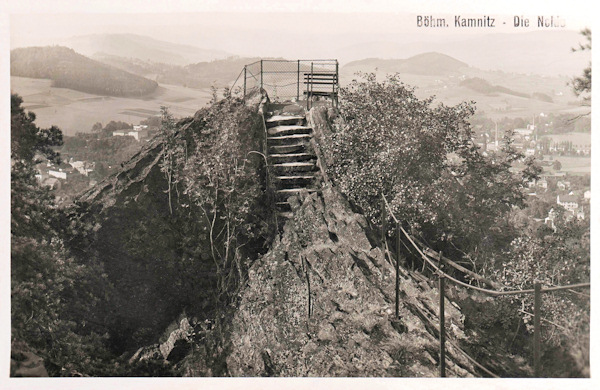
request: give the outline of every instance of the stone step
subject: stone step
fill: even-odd
[[[276,202],[276,206],[281,210],[291,210],[291,205],[286,201],[278,201],[280,202]]]
[[[299,188],[291,188],[276,190],[276,194],[282,196],[287,196],[296,195],[304,191],[309,192],[307,193],[312,193],[317,191],[316,189],[306,188],[303,187]]]
[[[281,135],[300,134],[309,134],[312,132],[312,128],[308,126],[290,125],[278,125],[268,129],[268,135],[275,136]]]
[[[314,175],[306,175],[302,173],[295,175],[275,176],[275,179],[283,181],[284,180],[310,180],[316,178],[316,176]]]
[[[277,215],[281,217],[289,219],[293,217],[293,213],[290,211],[281,211],[283,212],[278,212]]]
[[[286,175],[291,172],[308,172],[317,170],[317,166],[312,162],[289,162],[285,163],[272,164],[271,166],[275,171],[276,173],[281,172],[285,173]],[[282,176],[284,175],[279,175]]]
[[[274,183],[277,189],[294,188],[301,187],[305,187],[313,184],[316,177],[309,175],[294,175],[292,176],[281,176],[275,177]]]
[[[266,120],[266,124],[267,128],[279,125],[302,125],[305,120],[305,116],[293,115],[274,115],[267,119]]]
[[[267,137],[267,142],[269,147],[279,145],[285,145],[296,144],[300,141],[308,142],[312,136],[309,134],[292,134],[290,135]]]
[[[270,153],[275,153],[275,154],[279,153],[283,154],[284,153],[296,153],[305,151],[306,149],[307,144],[305,143],[295,143],[297,144],[285,145],[275,145],[270,147],[269,149]]]
[[[279,163],[292,162],[298,162],[311,160],[316,158],[315,154],[305,153],[289,153],[285,154],[270,154],[269,156],[273,164]]]

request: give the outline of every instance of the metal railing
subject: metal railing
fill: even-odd
[[[382,194],[382,218],[381,235],[382,241],[387,247],[387,225],[388,213],[396,225],[396,257],[395,268],[396,278],[395,309],[396,319],[399,315],[399,286],[400,282],[399,271],[399,266],[401,255],[402,236],[406,237],[410,244],[415,249],[422,259],[424,264],[430,265],[438,276],[439,280],[439,306],[440,364],[439,369],[441,377],[445,377],[445,312],[444,308],[445,294],[445,279],[465,288],[475,290],[495,297],[511,295],[534,294],[534,332],[533,349],[534,373],[535,377],[540,377],[541,371],[541,329],[540,320],[551,323],[541,317],[542,294],[548,292],[566,290],[576,293],[573,289],[580,288],[591,288],[591,283],[581,283],[563,286],[555,286],[543,288],[541,283],[535,281],[533,289],[501,291],[487,289],[471,285],[455,278],[444,272],[441,268],[443,263],[447,264],[462,272],[456,263],[444,257],[441,252],[437,253],[429,248],[421,248],[415,243],[416,239],[409,235],[395,216],[386,198]],[[498,377],[468,356],[467,357],[490,376]],[[505,288],[504,286],[494,283],[495,287]],[[478,276],[482,282],[485,278]]]
[[[266,91],[271,101],[276,102],[308,100],[311,96],[330,94],[336,98],[331,100],[337,105],[337,94],[339,87],[339,62],[335,59],[295,60],[264,59],[244,66],[231,88],[235,92],[237,87],[244,98],[253,90],[262,88]],[[315,75],[327,78],[327,83],[314,83]]]

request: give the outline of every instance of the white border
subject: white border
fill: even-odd
[[[592,379],[561,379],[543,380],[521,379],[382,379],[353,379],[343,378],[321,379],[302,378],[290,379],[268,378],[184,378],[178,379],[156,378],[104,378],[38,379],[8,378],[10,341],[10,274],[9,269],[10,241],[9,237],[10,215],[9,189],[10,167],[9,117],[10,105],[9,95],[10,85],[9,68],[9,13],[139,13],[216,12],[342,12],[346,13],[383,12],[421,13],[430,12],[446,13],[533,14],[545,13],[566,16],[578,26],[590,25],[595,32],[597,14],[591,1],[585,0],[525,2],[521,0],[481,1],[454,0],[450,1],[413,0],[393,1],[380,0],[370,1],[348,0],[283,0],[252,0],[206,1],[184,0],[153,2],[146,0],[113,1],[31,0],[1,0],[0,5],[0,84],[4,92],[0,96],[0,128],[2,139],[0,146],[1,214],[0,252],[2,256],[0,263],[0,389],[105,389],[111,387],[133,389],[154,389],[175,388],[180,389],[215,388],[242,389],[285,388],[302,389],[327,388],[331,390],[354,388],[376,388],[380,389],[417,388],[444,389],[448,387],[497,389],[520,388],[552,390],[600,388],[600,383],[597,379],[598,348],[592,348]],[[595,241],[599,218],[597,207],[592,206],[592,260],[598,257],[598,248]],[[593,112],[592,121],[592,148],[594,152],[600,151],[600,137],[597,133],[597,113]],[[592,310],[592,347],[597,340],[597,310]],[[598,169],[592,169],[592,194],[599,194],[600,188],[597,184]],[[593,81],[593,101],[598,101],[600,84]],[[592,281],[599,280],[598,267],[592,264]],[[597,154],[592,152],[592,166],[596,167],[599,160]],[[592,303],[596,302],[596,289],[592,287]],[[598,54],[592,51],[593,63],[597,63]]]

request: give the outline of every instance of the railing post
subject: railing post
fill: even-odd
[[[534,285],[534,350],[534,377],[539,378],[541,374],[541,367],[540,363],[541,357],[541,347],[540,343],[541,333],[540,323],[541,295],[541,285],[539,282],[535,282]]]
[[[337,108],[339,109],[339,86],[339,64],[336,58],[336,76],[337,90],[333,91],[335,92],[335,97],[336,101],[335,103]]]
[[[260,63],[260,88],[263,89],[263,61],[261,58]]]
[[[401,253],[400,251],[401,241],[401,237],[400,224],[398,221],[396,224],[396,230],[397,234],[396,241],[396,262],[395,267],[396,265],[395,272],[396,285],[395,294],[395,314],[397,320],[399,317],[399,289],[400,285],[399,272],[399,265]]]
[[[381,241],[383,246],[385,246],[387,229],[387,211],[385,202],[384,197],[384,195],[382,195],[381,204]]]
[[[247,66],[244,66],[244,85],[243,89],[244,93],[244,99],[246,96],[246,90],[247,74]]]
[[[298,60],[297,63],[297,101],[299,101],[299,97],[300,81],[300,60]]]
[[[445,278],[443,274],[439,274],[439,295],[440,299],[439,304],[439,322],[440,326],[439,331],[440,335],[439,366],[439,373],[440,377],[445,377],[445,310],[444,305],[445,297],[444,286]]]

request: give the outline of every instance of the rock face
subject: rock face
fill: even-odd
[[[24,342],[20,341],[13,341],[11,347],[10,374],[11,377],[47,377],[49,376],[44,364],[44,360],[39,356],[32,352],[31,348]]]
[[[176,328],[172,330],[167,330],[166,334],[162,337],[167,339],[161,343],[156,344],[139,348],[133,356],[129,360],[129,365],[137,361],[152,360],[174,362],[181,360],[191,347],[192,338],[195,334],[194,329],[190,323],[189,319],[185,316],[181,316],[172,327]]]
[[[436,333],[438,294],[425,284],[421,286],[410,278],[401,278],[400,319],[394,319],[395,269],[381,250],[372,246],[365,232],[366,220],[352,211],[347,203],[338,192],[328,186],[319,194],[304,194],[290,199],[294,215],[285,225],[283,233],[267,254],[250,268],[247,287],[242,291],[240,303],[231,323],[230,352],[226,360],[229,374],[235,376],[391,376],[430,377],[437,376],[438,344]],[[448,345],[447,376],[473,376],[474,369],[468,360]],[[461,312],[451,305],[446,304],[447,339],[455,341],[464,338]]]

